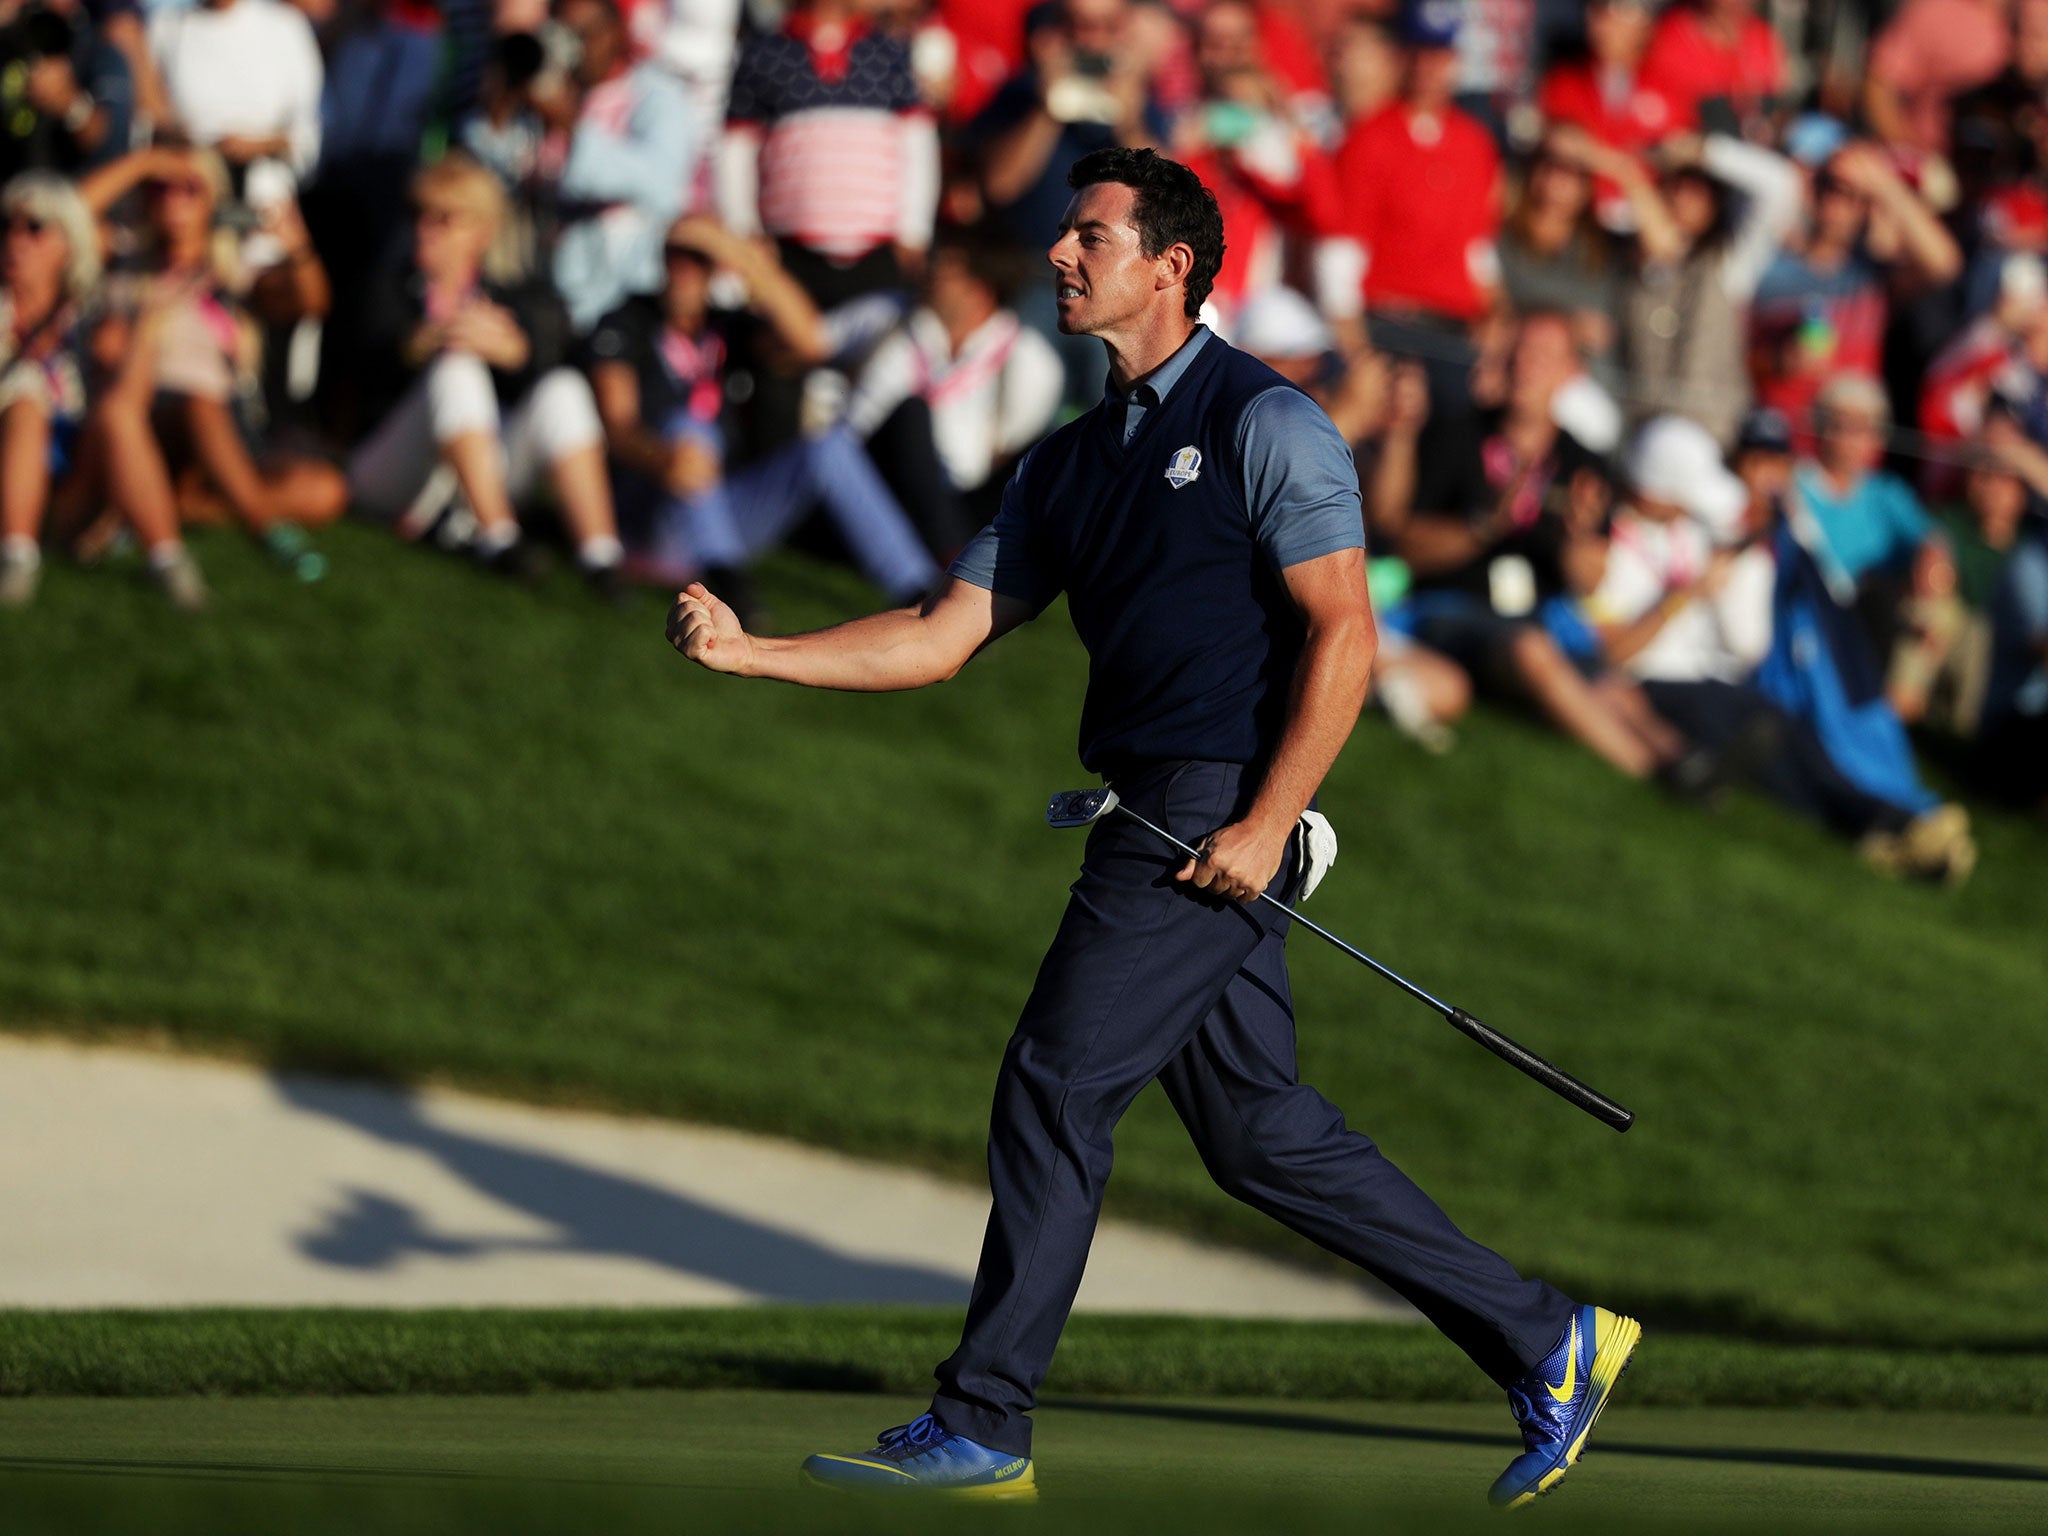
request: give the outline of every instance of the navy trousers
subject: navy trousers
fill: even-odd
[[[1112,1161],[1114,1128],[1144,1086],[1157,1077],[1222,1189],[1372,1273],[1410,1301],[1502,1386],[1520,1378],[1565,1333],[1573,1303],[1472,1240],[1315,1090],[1299,1081],[1284,945],[1287,919],[1265,904],[1220,903],[1189,895],[1173,878],[1181,860],[1136,824],[1115,816],[1092,827],[1079,880],[1004,1058],[995,1096],[988,1156],[993,1206],[960,1348],[940,1366],[932,1412],[946,1429],[1012,1455],[1030,1454],[1030,1413],[1081,1280]],[[1243,815],[1252,791],[1238,765],[1182,761],[1111,781],[1131,807],[1190,844]],[[1273,895],[1290,893],[1296,878],[1291,854],[1274,882]]]

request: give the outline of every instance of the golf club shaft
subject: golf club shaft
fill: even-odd
[[[1583,1111],[1622,1133],[1634,1122],[1632,1112],[1466,1012],[1439,999],[1270,894],[1262,891],[1257,898],[1279,909],[1296,922],[1440,1014],[1457,1030]],[[1119,801],[1114,808],[1190,859],[1200,863],[1206,856]]]

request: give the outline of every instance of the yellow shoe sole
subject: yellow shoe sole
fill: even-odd
[[[923,1493],[929,1497],[980,1502],[1035,1502],[1038,1497],[1034,1466],[1026,1469],[1019,1477],[995,1483],[959,1487],[907,1488],[899,1491],[907,1493]],[[807,1470],[800,1470],[799,1478],[804,1485],[836,1493],[855,1493],[870,1492],[885,1496],[900,1496],[897,1488],[885,1485],[864,1489],[854,1489],[817,1478]]]
[[[1638,1321],[1596,1307],[1596,1355],[1590,1372],[1589,1395],[1584,1422],[1566,1450],[1563,1463],[1545,1475],[1536,1486],[1502,1507],[1515,1508],[1524,1506],[1554,1488],[1583,1454],[1585,1444],[1614,1387],[1627,1372],[1643,1332]]]

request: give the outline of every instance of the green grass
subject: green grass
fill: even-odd
[[[626,615],[597,609],[565,576],[536,599],[357,528],[336,531],[330,582],[296,589],[228,537],[201,546],[220,603],[195,624],[121,576],[52,571],[38,606],[0,622],[1,1017],[17,1028],[146,1029],[274,1060],[724,1121],[979,1177],[990,1079],[1080,850],[1039,820],[1045,793],[1082,781],[1071,754],[1083,659],[1059,614],[1006,641],[949,687],[885,699],[823,695],[696,675],[666,650],[655,600]],[[2048,1255],[2048,1118],[2039,1113],[2039,1046],[2048,1016],[2048,831],[1982,813],[1980,874],[1959,894],[1887,884],[1863,873],[1845,847],[1754,802],[1712,818],[1662,801],[1529,725],[1486,715],[1449,760],[1429,760],[1368,720],[1327,787],[1345,852],[1312,908],[1323,922],[1632,1106],[1639,1127],[1619,1138],[1556,1101],[1306,935],[1294,944],[1304,1070],[1472,1230],[1565,1287],[1670,1325],[1812,1341],[2043,1347]],[[1300,1253],[1295,1240],[1215,1193],[1156,1092],[1122,1128],[1111,1210]],[[856,582],[792,558],[763,583],[786,627],[819,624],[866,604]]]
[[[930,1368],[957,1343],[959,1318],[953,1309],[846,1307],[661,1310],[515,1311],[250,1310],[0,1313],[0,1397],[369,1394],[484,1394],[646,1388],[771,1388],[921,1394],[930,1391]],[[1400,1324],[1302,1323],[1083,1315],[1070,1324],[1045,1390],[1054,1394],[1499,1403],[1499,1393],[1450,1345],[1431,1331]],[[1630,1401],[1656,1406],[1859,1407],[2048,1415],[2048,1358],[2038,1355],[1761,1344],[1729,1339],[1651,1333],[1628,1379]]]
[[[1041,1415],[1034,1447],[1043,1497],[1035,1507],[986,1509],[835,1497],[797,1487],[794,1466],[808,1450],[857,1448],[905,1411],[901,1398],[712,1392],[452,1399],[145,1402],[60,1400],[0,1403],[0,1501],[10,1533],[283,1531],[305,1536],[430,1532],[1052,1532],[1065,1536],[1152,1530],[1236,1536],[1248,1531],[1452,1533],[1501,1529],[1482,1492],[1516,1449],[1500,1409],[1227,1400],[1063,1403]],[[1530,1531],[2037,1531],[2048,1508],[2048,1460],[2035,1421],[1946,1416],[1661,1409],[1619,1401],[1601,1423],[1592,1454],[1553,1495],[1515,1520]]]

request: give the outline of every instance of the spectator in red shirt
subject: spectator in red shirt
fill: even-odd
[[[1250,295],[1281,282],[1289,229],[1305,229],[1305,211],[1312,187],[1327,171],[1315,144],[1294,116],[1289,88],[1268,65],[1258,11],[1249,0],[1216,0],[1198,19],[1195,34],[1196,59],[1201,75],[1201,100],[1182,118],[1174,151],[1216,196],[1230,237],[1211,298],[1220,327],[1229,335],[1238,311]]]
[[[1326,311],[1355,344],[1361,306],[1394,322],[1461,333],[1490,310],[1497,281],[1496,239],[1503,191],[1498,151],[1484,126],[1452,105],[1458,69],[1456,0],[1416,0],[1404,15],[1400,34],[1408,52],[1402,99],[1353,126],[1337,152],[1334,177],[1337,206],[1330,211],[1317,261],[1319,298]]]
[[[1658,21],[1643,67],[1643,77],[1665,92],[1688,118],[1697,118],[1704,103],[1716,104],[1708,127],[1735,131],[1758,120],[1786,92],[1787,74],[1783,48],[1770,25],[1755,14],[1755,0],[1693,0],[1665,11]]]
[[[1642,65],[1651,34],[1653,11],[1647,0],[1593,0],[1586,13],[1588,57],[1558,64],[1545,73],[1537,103],[1550,123],[1578,126],[1601,143],[1642,160],[1654,145],[1693,126],[1691,114],[1658,85],[1644,78]],[[1635,227],[1627,195],[1610,179],[1602,177],[1597,187],[1599,214],[1606,226],[1623,231]]]

